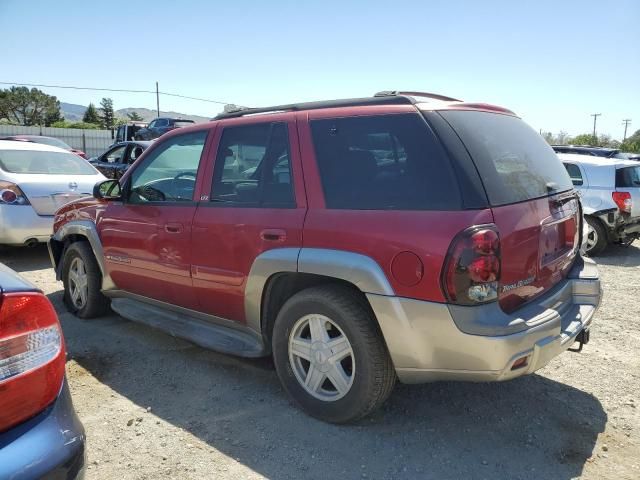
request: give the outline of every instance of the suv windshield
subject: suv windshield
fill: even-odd
[[[96,175],[97,171],[85,160],[74,154],[60,152],[17,150],[0,150],[0,168],[8,173],[29,174],[75,175]]]
[[[636,188],[640,187],[640,166],[632,166],[630,167],[621,168],[616,171],[616,188],[630,188],[628,187]]]
[[[542,197],[572,189],[572,182],[564,167],[552,149],[542,137],[516,116],[475,111],[440,111],[441,116],[454,128],[474,160],[485,187],[488,198],[492,206],[504,205]]]

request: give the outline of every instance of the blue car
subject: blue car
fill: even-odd
[[[0,479],[80,479],[84,477],[85,465],[85,438],[84,429],[74,410],[65,377],[66,352],[61,326],[53,306],[43,293],[4,265],[0,264]]]

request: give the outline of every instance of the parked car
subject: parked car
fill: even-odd
[[[623,152],[616,148],[598,147],[593,146],[571,145],[552,145],[552,147],[556,153],[574,154],[598,157],[609,158],[627,159],[630,157],[637,157],[638,154]]]
[[[165,133],[175,129],[192,125],[196,122],[189,120],[174,118],[168,118],[160,117],[151,121],[147,127],[139,129],[134,135],[134,140],[152,140],[159,137]]]
[[[47,242],[51,235],[55,210],[68,202],[91,194],[95,183],[106,178],[85,160],[62,149],[42,144],[20,141],[1,141],[0,146],[0,244],[35,246],[39,242]]]
[[[43,136],[35,135],[14,135],[10,136],[5,136],[0,139],[7,140],[24,141],[43,144],[52,146],[67,150],[85,159],[87,158],[85,152],[81,150],[73,148],[63,141],[59,139],[52,137]]]
[[[116,131],[114,145],[121,142],[129,141],[133,141],[136,133],[143,128],[147,128],[148,124],[144,122],[131,121],[123,125],[119,125]]]
[[[564,164],[576,189],[580,192],[586,220],[591,227],[587,240],[587,255],[599,255],[610,243],[630,244],[640,236],[640,164],[636,161],[630,160],[610,159],[573,154],[558,154]]]
[[[95,168],[108,178],[119,179],[129,167],[152,143],[151,141],[128,141],[126,142],[120,142],[111,146],[109,149],[99,156],[88,160]]]
[[[541,137],[508,109],[430,94],[385,92],[369,98],[317,102],[233,111],[219,115],[213,121],[170,132],[154,143],[121,179],[98,183],[93,198],[74,202],[58,210],[49,247],[57,277],[63,281],[68,309],[83,319],[103,315],[109,306],[123,316],[165,330],[207,348],[248,357],[272,355],[279,378],[290,396],[309,414],[326,421],[339,423],[357,420],[383,404],[396,382],[415,383],[442,380],[495,381],[512,379],[536,371],[576,342],[584,345],[602,294],[596,264],[580,255],[582,214],[579,198],[563,165]]]
[[[53,306],[43,293],[4,265],[0,265],[0,478],[19,480],[42,478],[78,479],[83,478],[85,466],[85,439],[84,430],[74,410],[65,377],[66,354],[63,333]]]

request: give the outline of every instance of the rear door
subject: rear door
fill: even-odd
[[[197,178],[208,129],[174,136],[161,143],[141,161],[125,182],[123,202],[109,202],[106,210],[98,222],[98,230],[102,241],[107,269],[118,289],[153,299],[188,308],[196,308],[197,302],[191,279],[190,270],[192,260],[191,237],[193,217],[196,209],[194,198]]]
[[[193,223],[193,255],[192,275],[201,311],[229,320],[245,322],[244,295],[249,272],[256,257],[267,250],[302,246],[302,230],[306,209],[306,203],[295,122],[291,114],[269,115],[269,120],[257,118],[225,121],[216,130],[215,162],[211,171],[206,174],[210,187],[204,191],[211,194],[202,196]]]
[[[631,165],[617,168],[616,172],[616,191],[621,192],[630,192],[632,204],[631,213],[631,217],[640,217],[640,165]]]
[[[505,311],[510,311],[550,289],[565,277],[575,258],[579,247],[579,208],[577,194],[563,165],[541,136],[515,116],[481,111],[441,111],[441,115],[455,130],[471,155],[483,182],[501,238],[501,282],[499,294],[500,305]]]

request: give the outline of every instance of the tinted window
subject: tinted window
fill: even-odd
[[[640,187],[640,166],[630,166],[632,167],[627,167],[616,170],[616,188],[636,188]]]
[[[72,175],[95,175],[99,173],[85,160],[74,154],[62,152],[34,151],[24,150],[0,150],[0,169],[10,173],[29,174]]]
[[[240,127],[225,128],[218,150],[214,170],[214,177],[211,201],[241,206],[286,207],[295,206],[292,184],[287,126],[283,123],[267,123]]]
[[[192,200],[198,168],[207,133],[206,131],[199,131],[173,137],[169,140],[162,143],[136,168],[131,177],[131,184],[129,200],[134,203],[143,203],[151,201],[169,201],[176,202]]]
[[[335,209],[444,210],[459,209],[461,204],[458,186],[448,159],[424,120],[419,115],[393,115],[316,120],[311,122],[312,134],[327,207]]]
[[[168,121],[165,119],[157,119],[155,122],[154,128],[155,127],[165,127],[168,125]]]
[[[554,152],[541,136],[520,119],[509,115],[472,111],[441,111],[441,115],[447,120],[458,134],[475,162],[492,205],[503,205],[546,196],[572,188],[571,178]]]
[[[564,163],[565,168],[567,171],[574,186],[575,185],[583,185],[583,180],[582,175],[580,169],[577,165],[569,163]]]

